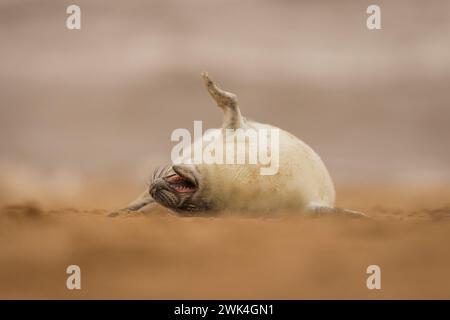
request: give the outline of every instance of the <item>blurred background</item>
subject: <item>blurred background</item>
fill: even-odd
[[[225,89],[238,94],[242,111],[247,117],[278,126],[296,135],[313,147],[326,163],[339,191],[346,188],[383,185],[425,189],[447,185],[450,175],[450,92],[450,1],[375,1],[381,8],[382,30],[369,31],[366,26],[366,9],[374,1],[210,1],[206,0],[112,1],[0,0],[0,202],[34,200],[45,205],[70,205],[112,208],[125,204],[142,191],[153,168],[169,161],[171,148],[170,133],[177,128],[193,129],[193,120],[203,120],[207,129],[221,124],[221,113],[203,87],[199,72],[208,71]],[[66,25],[66,7],[72,4],[81,6],[81,30],[67,30]]]

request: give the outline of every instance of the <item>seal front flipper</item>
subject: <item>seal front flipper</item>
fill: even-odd
[[[326,216],[330,215],[341,216],[352,218],[371,218],[361,212],[350,210],[339,208],[330,207],[317,205],[312,205],[308,207],[308,211],[315,215],[322,216]]]
[[[149,193],[146,189],[139,197],[124,208],[113,212],[107,215],[110,217],[116,217],[120,215],[125,214],[139,212],[143,212],[153,207],[156,203]]]
[[[137,199],[132,202],[125,208],[122,210],[135,211],[141,211],[145,210],[149,208],[154,204],[155,204],[155,201],[149,193],[148,189],[146,189]]]

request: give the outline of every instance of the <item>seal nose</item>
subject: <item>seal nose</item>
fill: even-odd
[[[158,179],[150,186],[149,191],[150,194],[155,201],[167,207],[171,207],[173,208],[177,207],[180,201],[178,197],[167,185],[163,179]]]
[[[149,189],[149,192],[152,197],[155,198],[155,194],[163,188],[162,181],[162,179],[157,179],[159,180],[154,181],[151,185]]]
[[[155,189],[155,184],[152,184],[149,189],[149,194],[153,197],[154,197]]]

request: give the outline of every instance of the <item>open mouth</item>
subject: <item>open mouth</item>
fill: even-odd
[[[164,179],[174,191],[181,193],[193,193],[197,191],[198,189],[197,183],[192,178],[184,176],[179,173],[175,173],[164,178]]]

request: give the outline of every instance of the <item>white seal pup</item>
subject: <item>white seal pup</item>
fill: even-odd
[[[155,171],[148,187],[140,197],[126,207],[126,211],[142,211],[159,204],[181,214],[210,213],[225,211],[233,211],[269,213],[279,211],[297,211],[318,214],[342,214],[354,216],[363,216],[360,212],[334,208],[335,200],[335,192],[332,180],[321,158],[305,143],[290,133],[270,125],[247,120],[241,115],[236,95],[222,90],[210,78],[207,73],[202,73],[208,91],[224,113],[222,128],[208,131],[190,146],[191,150],[186,152],[171,164]],[[270,145],[271,163],[269,168],[267,163],[225,163],[210,161],[197,162],[192,154],[192,150],[200,149],[204,154],[209,152],[210,158],[223,159],[222,151],[231,150],[245,150],[245,159],[250,158],[251,144],[250,139],[239,139],[238,133],[253,131],[261,135],[258,140]],[[276,140],[271,133],[276,133]]]

